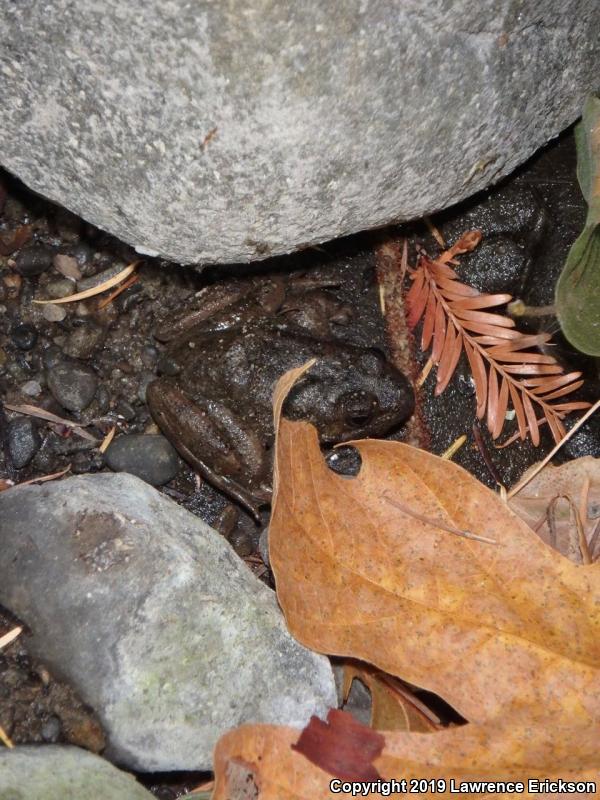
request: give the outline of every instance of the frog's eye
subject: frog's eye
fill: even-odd
[[[354,428],[366,426],[373,419],[379,408],[379,403],[377,397],[370,392],[362,390],[355,390],[341,395],[337,402],[338,410],[348,426]]]

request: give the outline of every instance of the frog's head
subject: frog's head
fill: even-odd
[[[313,423],[318,430],[321,441],[329,443],[346,441],[356,438],[383,436],[406,420],[412,413],[414,406],[414,395],[411,385],[404,375],[387,362],[380,350],[345,346],[323,355],[292,389],[284,406],[284,414],[293,419],[305,419]]]

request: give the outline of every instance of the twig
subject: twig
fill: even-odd
[[[17,626],[2,636],[0,636],[0,650],[7,646],[17,638],[21,633],[23,629],[22,626]]]
[[[547,455],[526,478],[522,478],[508,493],[508,498],[510,499],[525,487],[549,462],[562,447],[600,407],[600,398],[588,410],[575,424]]]
[[[57,479],[67,474],[71,468],[71,464],[68,464],[64,470],[58,472],[37,477],[21,482],[10,488],[15,488],[49,481]]]
[[[13,743],[4,730],[0,724],[0,741],[9,749],[13,749],[14,745]]]
[[[383,496],[385,500],[397,508],[403,513],[431,526],[438,528],[454,535],[484,543],[496,545],[499,543],[496,540],[475,534],[469,531],[460,529],[446,524],[440,520],[436,520],[432,519],[413,511],[409,508],[399,503],[388,495],[384,494]]]
[[[115,435],[116,431],[116,425],[113,425],[110,431],[106,435],[104,439],[98,448],[100,453],[105,453],[112,441]]]
[[[467,435],[463,434],[456,439],[444,452],[441,456],[442,459],[449,460],[453,458],[456,453],[465,443],[467,439]]]
[[[139,274],[133,274],[118,287],[109,295],[105,298],[99,301],[97,308],[101,310],[111,303],[123,292],[140,279],[139,278]]]
[[[499,485],[503,485],[500,475],[497,470],[486,447],[477,420],[472,427],[473,437],[482,458],[493,480]]]
[[[28,404],[13,405],[13,404],[4,403],[4,408],[25,415],[33,416],[40,419],[57,424],[63,425],[72,429],[74,433],[87,440],[95,443],[97,439],[82,428],[83,423],[60,417],[44,409]]]
[[[429,357],[422,370],[419,376],[415,382],[415,387],[420,388],[425,382],[430,372],[433,367],[433,361],[431,357]]]

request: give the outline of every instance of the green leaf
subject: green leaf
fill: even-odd
[[[566,338],[578,349],[586,354],[600,356],[600,98],[590,97],[586,102],[581,122],[577,125],[575,133],[577,148],[577,175],[583,195],[588,205],[588,212],[584,229],[571,248],[565,265],[557,283],[555,299],[558,318]]]

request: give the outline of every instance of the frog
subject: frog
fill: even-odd
[[[333,281],[305,274],[292,281],[281,276],[242,279],[206,288],[197,299],[197,308],[165,322],[155,333],[156,338],[166,344],[166,355],[178,374],[161,376],[147,386],[147,402],[155,422],[181,455],[203,478],[260,520],[260,509],[270,504],[274,438],[271,397],[277,380],[287,371],[316,358],[314,365],[292,388],[284,406],[285,417],[310,421],[318,431],[321,444],[326,446],[366,437],[381,437],[402,424],[413,413],[414,393],[406,376],[389,363],[381,349],[348,343],[338,336],[338,329],[348,324],[353,311],[337,299],[331,288],[337,285]]]

